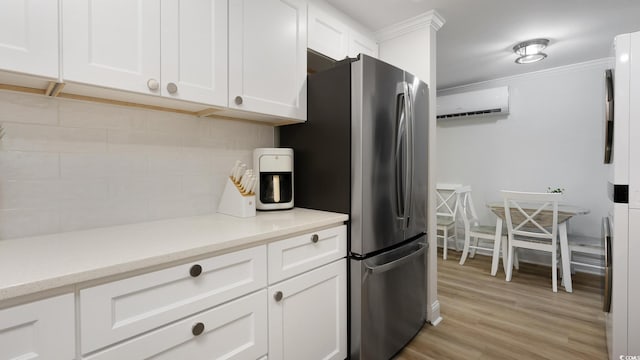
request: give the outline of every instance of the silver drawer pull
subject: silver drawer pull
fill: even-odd
[[[236,96],[234,100],[235,104],[237,105],[241,105],[243,102],[243,98],[240,96]]]

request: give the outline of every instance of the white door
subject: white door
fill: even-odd
[[[162,58],[161,73],[161,92],[164,96],[219,106],[227,106],[227,0],[162,0],[161,43]]]
[[[160,2],[156,0],[62,0],[63,80],[71,81],[148,94],[160,94]]]
[[[275,359],[289,360],[308,359],[337,359],[341,360],[347,358],[346,311],[346,260],[343,259],[269,287],[269,357]]]
[[[0,69],[5,70],[47,77],[54,79],[58,78],[58,1],[46,0],[2,0],[0,4]]]
[[[349,45],[349,49],[348,51],[349,57],[355,57],[361,53],[377,58],[378,56],[378,44],[374,40],[367,37],[361,34],[352,31],[350,34]]]
[[[347,56],[348,44],[348,29],[346,25],[318,8],[310,2],[308,17],[308,48],[309,48],[336,60],[342,60]]]
[[[262,113],[282,117],[302,120],[306,120],[306,59],[307,37],[306,33],[307,3],[302,0],[229,0],[229,108]]]
[[[0,310],[0,359],[5,360],[44,359],[61,360],[72,360],[75,356],[75,332],[74,297],[72,293],[63,295],[10,308]]]

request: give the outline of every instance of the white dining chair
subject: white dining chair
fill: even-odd
[[[437,239],[443,239],[443,259],[447,260],[448,243],[450,239],[454,239],[454,247],[459,251],[457,240],[456,218],[459,199],[458,193],[455,191],[462,186],[458,184],[436,184],[436,199],[437,229]]]
[[[463,223],[465,232],[463,252],[459,264],[463,266],[468,257],[473,258],[477,249],[490,251],[492,255],[492,260],[491,275],[496,277],[501,252],[501,248],[506,250],[507,235],[503,235],[502,228],[502,219],[498,217],[495,225],[481,225],[474,206],[470,186],[465,186],[456,190],[460,199],[458,207],[459,213]],[[506,251],[503,251],[503,267],[506,273]],[[480,242],[480,240],[492,242],[492,247],[487,247]]]
[[[577,253],[597,258],[602,258],[598,260],[604,261],[605,251],[604,246],[599,239],[591,237],[573,234],[569,234],[568,237],[568,244],[570,255],[570,263],[571,273],[575,273],[575,265],[601,270],[605,269],[604,263],[596,264],[576,260],[574,256]]]
[[[561,194],[555,193],[538,193],[507,191],[502,190],[508,237],[508,248],[506,276],[506,281],[511,281],[512,275],[514,252],[515,248],[523,248],[551,252],[552,281],[553,292],[557,292],[558,264],[558,204]]]

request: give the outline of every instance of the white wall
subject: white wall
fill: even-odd
[[[565,188],[566,202],[590,209],[590,214],[576,217],[569,222],[569,232],[596,237],[600,236],[601,217],[606,216],[608,205],[606,189],[608,174],[608,165],[603,165],[604,95],[604,70],[612,66],[610,58],[486,82],[439,92],[438,95],[497,86],[508,85],[510,92],[510,115],[496,118],[437,120],[437,182],[468,184],[472,186],[474,202],[480,217],[486,223],[493,223],[496,219],[484,205],[488,202],[501,200],[499,191],[503,189],[545,192],[549,186]]]
[[[166,218],[214,213],[229,170],[237,159],[251,165],[253,148],[273,146],[273,127],[252,123],[206,118],[163,112],[0,91],[0,125],[5,129],[5,136],[0,142],[0,239],[59,232]]]
[[[435,76],[432,80],[430,72],[430,55],[435,46],[432,47],[431,30],[428,26],[412,32],[379,43],[379,57],[386,62],[401,68],[411,73],[429,85],[430,92],[435,88]]]

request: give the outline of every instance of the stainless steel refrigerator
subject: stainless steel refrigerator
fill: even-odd
[[[426,257],[428,98],[427,85],[409,73],[372,57],[360,55],[358,59],[349,59],[339,62],[333,68],[308,76],[308,119],[306,123],[279,127],[277,133],[279,146],[294,148],[294,178],[295,206],[349,214],[349,339],[351,359],[389,359],[411,340],[424,324],[426,316]]]

